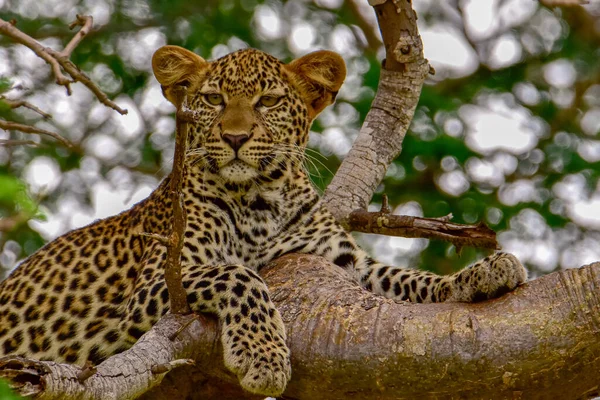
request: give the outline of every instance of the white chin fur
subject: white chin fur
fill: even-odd
[[[244,162],[239,160],[235,160],[227,165],[220,169],[219,174],[226,180],[232,182],[239,183],[247,181],[255,178],[259,175],[256,170]]]

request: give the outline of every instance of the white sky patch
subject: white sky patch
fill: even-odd
[[[99,182],[93,186],[92,191],[93,195],[92,200],[94,211],[93,219],[103,218],[114,215],[130,207],[134,204],[145,198],[149,195],[153,188],[146,185],[137,188],[133,193],[131,188],[117,188],[105,182]]]
[[[514,87],[513,91],[519,101],[527,105],[531,106],[536,105],[540,102],[542,97],[540,93],[536,87],[532,84],[528,82],[518,82]]]
[[[84,10],[86,11],[81,14],[89,15],[93,15],[94,21],[94,26],[101,26],[106,24],[110,21],[110,17],[112,12],[111,8],[108,3],[104,1],[92,0],[85,0],[84,3]]]
[[[571,88],[577,77],[577,73],[572,63],[565,59],[562,59],[551,62],[544,66],[544,78],[547,82],[549,84],[557,88],[564,88],[562,89]]]
[[[259,5],[256,9],[254,16],[258,30],[258,35],[268,40],[272,40],[280,38],[282,35],[282,28],[281,23],[282,21],[277,12],[271,7],[264,5]]]
[[[600,194],[595,196],[589,200],[577,202],[567,207],[567,213],[574,222],[583,227],[590,229],[600,229]]]
[[[521,202],[538,202],[541,200],[537,189],[534,182],[529,180],[521,179],[502,186],[498,192],[498,197],[500,201],[508,206],[514,206]]]
[[[585,160],[590,163],[595,163],[600,161],[600,141],[592,140],[581,140],[578,145],[577,150],[579,155]]]
[[[117,157],[116,156],[124,150],[121,145],[114,137],[102,134],[96,134],[89,139],[85,143],[86,152],[99,158],[105,160],[110,160]]]
[[[47,242],[54,239],[66,231],[64,224],[65,219],[59,215],[53,213],[45,207],[41,206],[40,209],[46,217],[46,221],[32,219],[28,221],[28,225],[34,230],[40,234]]]
[[[442,24],[438,24],[430,28],[426,27],[420,28],[421,35],[424,45],[424,54],[435,69],[449,70],[453,77],[465,76],[474,72],[478,66],[478,58],[476,53],[467,43],[465,39],[461,37],[461,33],[453,26]]]
[[[513,34],[506,34],[501,37],[494,43],[489,61],[490,68],[499,69],[511,65],[519,61],[522,55],[522,47]]]
[[[315,41],[316,37],[316,30],[312,25],[302,22],[297,24],[292,27],[291,35],[289,37],[289,44],[292,50],[296,53],[303,53],[309,51],[312,47]]]
[[[118,126],[117,131],[119,136],[124,139],[131,139],[141,134],[144,128],[144,122],[139,113],[136,103],[127,96],[122,95],[115,99],[115,103],[119,106],[128,110],[128,113],[124,115],[117,113],[112,113],[112,121]]]
[[[332,50],[341,54],[345,57],[355,56],[359,55],[360,50],[357,45],[355,35],[348,26],[339,24],[334,28],[329,40],[329,46]]]
[[[332,9],[335,9],[340,8],[344,1],[345,0],[315,0],[315,3],[320,6]]]
[[[450,194],[457,197],[461,195],[467,191],[470,186],[469,182],[466,178],[465,174],[459,170],[455,170],[450,172],[446,172],[442,174],[438,177],[437,182],[441,189]]]
[[[581,118],[580,125],[584,133],[588,135],[593,136],[600,132],[600,108],[595,107],[585,112],[584,116]]]
[[[575,202],[585,201],[585,194],[586,182],[585,177],[580,174],[569,174],[553,185],[552,190],[556,197],[568,203],[577,203]]]
[[[141,112],[146,118],[153,117],[157,114],[171,114],[175,111],[175,107],[164,97],[160,86],[156,80],[152,80],[148,86],[144,90],[142,97],[141,103],[139,108]]]
[[[486,39],[494,34],[499,22],[496,13],[498,0],[468,0],[462,2],[466,18],[466,28],[469,35],[475,39]]]
[[[466,161],[465,168],[470,177],[477,182],[496,187],[504,183],[504,175],[501,170],[494,165],[494,163],[487,160],[483,160],[475,157],[471,157]]]
[[[320,136],[319,145],[324,154],[335,154],[339,157],[342,158],[347,154],[350,149],[352,145],[351,141],[342,129],[337,127],[332,127],[324,130]]]
[[[484,154],[488,154],[498,150],[505,150],[514,154],[522,154],[534,148],[537,144],[538,140],[536,136],[540,128],[532,118],[531,113],[522,107],[514,106],[510,107],[502,100],[491,98],[485,102],[486,107],[477,106],[468,104],[460,107],[459,114],[469,127],[466,141],[468,146],[474,150]]]
[[[41,156],[33,159],[27,166],[24,171],[24,176],[25,180],[29,185],[29,189],[34,193],[48,193],[55,189],[60,182],[61,178],[61,173],[58,164],[54,159],[45,156]]]

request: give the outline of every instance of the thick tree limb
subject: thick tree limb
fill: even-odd
[[[377,93],[356,140],[324,194],[325,204],[341,224],[348,228],[348,217],[352,211],[366,208],[375,190],[382,180],[389,165],[400,152],[403,139],[409,126],[418,102],[423,83],[430,70],[429,64],[423,57],[422,45],[416,24],[416,16],[409,2],[394,2],[390,0],[374,6],[386,50],[387,57],[381,72]]]
[[[0,33],[29,48],[37,55],[45,61],[51,66],[57,84],[65,86],[69,95],[71,94],[70,84],[76,82],[81,82],[97,97],[100,102],[122,114],[127,114],[127,110],[121,108],[115,103],[111,101],[105,93],[92,82],[88,76],[69,60],[70,55],[83,38],[90,32],[93,24],[93,20],[91,16],[82,16],[78,15],[76,20],[70,24],[70,30],[77,26],[81,26],[80,30],[72,39],[62,51],[56,51],[50,48],[45,47],[40,43],[28,35],[22,32],[14,26],[14,21],[7,21],[0,19]],[[70,77],[63,73],[63,69]]]
[[[343,399],[458,398],[462,396],[473,398],[585,398],[599,392],[600,384],[600,263],[544,276],[499,299],[476,304],[449,303],[425,305],[395,302],[369,293],[353,284],[341,269],[315,256],[291,255],[274,261],[262,272],[286,324],[294,374],[283,398],[293,399]],[[98,367],[97,373],[82,383],[77,380],[78,368],[47,362],[25,363],[10,356],[0,361],[0,376],[10,376],[30,393],[44,393],[43,399],[63,398],[64,393],[77,393],[78,398],[129,398],[155,386],[165,376],[151,372],[176,360],[195,359],[196,367],[183,366],[170,373],[160,386],[144,395],[145,399],[177,398],[259,399],[242,392],[235,378],[224,369],[215,319],[184,316],[169,316],[164,318],[130,350],[112,357]],[[103,393],[104,397],[92,397],[92,393]]]

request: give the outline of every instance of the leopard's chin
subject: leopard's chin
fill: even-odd
[[[243,183],[249,181],[258,177],[259,175],[256,169],[245,162],[238,159],[236,159],[224,166],[219,170],[219,175],[226,180],[235,183]]]

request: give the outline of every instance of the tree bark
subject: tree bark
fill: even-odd
[[[366,210],[373,193],[382,180],[390,164],[400,153],[404,137],[412,120],[419,99],[422,86],[431,69],[423,54],[423,48],[416,24],[416,16],[410,1],[384,1],[369,2],[374,6],[386,50],[386,59],[381,70],[379,84],[376,95],[355,142],[324,193],[324,203],[335,217],[346,229],[350,228],[348,218],[352,212],[359,209]]]
[[[283,399],[319,399],[484,398],[586,398],[598,393],[600,376],[600,263],[554,273],[528,283],[499,299],[475,304],[447,303],[429,305],[395,302],[366,292],[357,285],[338,267],[318,257],[307,255],[289,255],[273,262],[262,271],[273,298],[285,321],[292,355],[293,375]],[[77,378],[77,367],[37,361],[37,367],[19,366],[17,362],[0,361],[0,375],[7,375],[7,365],[12,367],[10,376],[26,387],[44,391],[42,399],[60,399],[66,393],[77,394],[76,399],[125,399],[134,398],[154,386],[143,399],[185,398],[254,399],[262,398],[242,392],[235,378],[223,366],[217,323],[211,318],[184,316],[166,316],[130,350],[112,357],[98,367],[95,375],[81,383]],[[182,359],[194,359],[196,366],[182,366],[164,376],[169,364]]]

